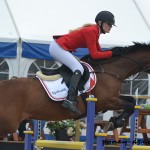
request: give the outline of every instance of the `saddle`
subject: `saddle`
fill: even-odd
[[[41,71],[36,72],[36,76],[39,80],[45,90],[50,98],[55,101],[60,101],[65,100],[68,94],[70,80],[73,74],[72,70],[71,70],[67,67],[64,65],[62,65],[62,66],[56,69],[52,69],[40,67]],[[93,68],[87,63],[83,61],[81,61],[81,63],[84,69],[84,72],[80,80],[78,87],[78,96],[80,95],[82,96],[85,92],[85,94],[90,91],[95,87],[97,80],[96,75],[94,72]]]
[[[48,68],[40,67],[42,74],[46,75],[47,76],[61,75],[62,76],[59,76],[63,78],[62,83],[63,83],[64,81],[67,86],[68,87],[69,87],[69,83],[71,78],[73,74],[72,70],[70,70],[67,66],[63,65],[62,66],[56,69],[52,69]],[[82,75],[78,88],[79,92],[80,91],[84,90],[84,86],[88,80],[90,76],[90,73],[88,68],[87,67],[87,66],[82,63],[81,63],[84,69],[83,77]]]

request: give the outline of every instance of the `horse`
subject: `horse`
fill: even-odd
[[[108,59],[100,60],[93,60],[88,56],[83,57],[81,60],[86,62],[90,64],[93,68],[97,76],[97,83],[91,93],[99,100],[96,103],[96,112],[104,112],[110,110],[123,110],[121,114],[117,117],[111,117],[109,122],[113,123],[113,128],[121,127],[124,124],[125,120],[129,118],[134,111],[135,100],[131,97],[121,96],[119,92],[123,81],[130,76],[143,70],[150,68],[150,43],[135,43],[132,45],[123,47],[119,47],[122,54],[120,57],[113,57]],[[70,111],[67,110],[61,106],[61,102],[57,102],[50,99],[37,78],[22,78],[24,77],[11,80],[6,80],[0,81],[0,135],[11,133],[15,132],[18,128],[20,122],[27,119],[46,120],[52,121],[70,119],[76,119],[76,117],[71,115]],[[77,108],[81,111],[81,115],[86,113],[86,108],[81,96],[78,96],[78,103]],[[110,131],[110,126],[106,129]]]

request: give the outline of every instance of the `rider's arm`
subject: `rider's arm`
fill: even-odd
[[[89,49],[89,52],[92,58],[95,59],[109,58],[112,57],[112,51],[107,50],[109,51],[102,51],[102,50],[98,42],[98,36],[94,33],[96,32],[91,32],[85,35],[86,37],[87,48]]]
[[[97,59],[108,58],[112,57],[112,51],[102,51],[104,52],[100,51],[94,51],[96,50],[92,51],[91,50],[90,54],[93,59]]]

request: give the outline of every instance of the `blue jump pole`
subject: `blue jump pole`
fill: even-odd
[[[98,132],[94,134],[97,136],[96,144],[97,144],[96,150],[104,150],[105,149],[104,145],[105,141],[105,137],[107,136],[107,133],[104,133],[103,130],[101,130]]]
[[[33,131],[27,131],[29,130],[25,131],[24,130],[25,135],[25,139],[24,150],[31,150],[32,148],[31,149],[32,145],[31,143],[32,139]]]
[[[90,97],[86,99],[87,101],[87,123],[86,138],[86,150],[93,150],[94,138],[94,125],[95,109],[95,103],[97,100],[97,98],[94,98],[94,97],[90,95]],[[34,123],[34,139],[33,150],[36,150],[37,149],[35,145],[36,140],[40,138],[41,132],[41,121],[37,120],[35,120]],[[26,143],[31,143],[31,138],[30,141],[28,137],[28,142]],[[24,149],[27,150],[31,150],[29,149]]]
[[[41,121],[39,120],[34,120],[34,139],[33,150],[36,150],[37,149],[35,145],[36,140],[39,139],[40,139],[41,135]]]
[[[133,145],[137,143],[137,139],[138,129],[138,114],[140,106],[135,106],[135,110],[131,117],[130,126],[130,150],[132,150]]]
[[[127,144],[127,140],[129,137],[124,134],[123,133],[120,137],[119,135],[120,141],[120,150],[127,150],[127,146],[126,148]]]
[[[98,99],[93,97],[95,96],[91,95],[90,94],[89,98],[86,99],[87,103],[87,122],[86,137],[86,150],[93,150],[94,138],[94,125],[95,109],[95,103],[97,100]]]

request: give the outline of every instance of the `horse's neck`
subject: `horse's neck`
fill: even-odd
[[[141,53],[138,53],[134,52],[133,54],[129,55],[125,56],[127,57],[123,57],[117,60],[119,61],[115,63],[114,61],[114,65],[117,69],[116,71],[120,74],[122,74],[124,79],[128,78],[128,77],[137,73],[141,71],[142,71],[147,68],[150,63],[149,56],[150,58],[149,53],[146,53],[145,51],[145,53],[141,51]]]
[[[103,70],[104,68],[104,72],[108,73],[109,75],[109,73],[113,75],[113,74],[120,77],[120,78],[125,79],[132,75],[138,73],[136,72],[140,72],[143,68],[141,67],[144,67],[144,62],[138,58],[139,59],[135,58],[133,58],[137,61],[131,60],[127,58],[121,57],[123,58],[117,58],[119,59],[113,58],[112,59],[105,61],[105,60],[101,63],[100,61],[99,65],[95,65],[95,67],[91,62],[91,64],[96,72],[100,72],[102,68]]]
[[[147,68],[150,68],[150,49],[144,49],[146,48],[142,49],[135,50],[132,52],[122,57],[116,57],[108,59],[106,59],[98,61],[92,61],[87,57],[81,59],[82,61],[86,61],[88,63],[93,67],[95,71],[99,71],[100,73],[101,66],[105,71],[109,72],[113,72],[111,73],[117,74],[123,78],[124,79],[128,78],[128,77],[137,73]]]

